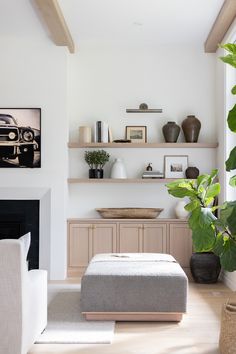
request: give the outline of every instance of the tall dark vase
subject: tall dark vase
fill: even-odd
[[[198,140],[199,134],[201,127],[201,123],[199,119],[198,119],[193,115],[188,115],[186,119],[182,122],[182,127],[184,134],[186,142],[197,142]]]
[[[162,129],[165,140],[165,142],[171,142],[169,143],[177,142],[178,137],[180,132],[180,128],[175,122],[169,121],[171,122],[166,122],[168,123],[164,125]]]
[[[209,284],[218,282],[217,281],[220,273],[221,268],[220,261],[219,257],[213,253],[209,252],[205,252],[199,253],[197,252],[192,254],[190,261],[190,267],[193,278],[197,283]]]

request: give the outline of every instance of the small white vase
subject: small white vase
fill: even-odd
[[[125,167],[123,162],[122,159],[118,158],[117,158],[114,163],[111,170],[111,178],[127,178],[127,175]]]
[[[187,203],[185,202],[187,201],[182,200],[178,202],[175,207],[175,213],[177,218],[180,219],[187,219],[187,218],[189,214],[189,212],[184,209],[186,208],[184,208]]]

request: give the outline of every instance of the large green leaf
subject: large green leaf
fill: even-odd
[[[210,198],[214,197],[213,198],[219,194],[220,192],[220,185],[219,183],[215,183],[215,184],[210,185],[207,190],[205,196],[205,198]]]
[[[174,196],[175,197],[179,198],[183,198],[189,196],[195,196],[195,192],[185,188],[178,188],[174,189],[170,189],[169,188],[168,193]]]
[[[228,227],[230,231],[233,235],[236,234],[236,201],[234,205],[231,209],[232,210],[230,215],[229,215],[227,219]],[[236,255],[235,256],[236,258]]]
[[[209,181],[210,176],[207,174],[201,174],[203,175],[199,175],[197,178],[197,186],[199,187],[203,185],[204,184]]]
[[[195,209],[200,207],[200,201],[197,199],[196,199],[192,201],[186,205],[185,206],[185,210],[189,211],[190,212],[191,212]]]
[[[200,228],[192,230],[192,235],[194,251],[197,252],[207,252],[212,251],[213,248],[215,243],[215,233],[211,226],[207,226],[209,227],[201,228]]]
[[[226,44],[220,44],[219,47],[224,49],[229,52],[233,54],[236,54],[236,44],[232,43],[228,43]]]
[[[235,187],[236,187],[236,175],[235,175],[231,177],[229,182],[230,186]]]
[[[211,251],[214,246],[216,237],[213,222],[216,218],[215,217],[209,208],[197,208],[193,210],[189,219],[189,225],[192,230],[192,234],[194,249],[197,252],[202,252]]]
[[[220,257],[221,264],[224,269],[225,270],[231,272],[236,270],[236,242],[233,240],[229,238],[228,239],[224,241],[224,244],[222,253],[219,255]]]
[[[236,103],[230,111],[229,109],[227,120],[229,129],[234,132],[236,132]]]
[[[218,217],[218,222],[222,224],[226,228],[228,225],[228,219],[232,213],[233,210],[236,206],[236,201],[232,201],[234,202],[225,202],[222,207],[221,209],[219,219]]]
[[[236,68],[236,54],[228,54],[227,56],[221,57],[220,58],[222,61]]]
[[[218,169],[213,169],[210,175],[211,179],[213,180],[218,174]]]
[[[226,167],[226,170],[229,171],[236,169],[236,147],[234,147],[231,151],[229,157],[225,163]]]
[[[231,93],[234,95],[236,95],[236,85],[231,89]]]
[[[223,235],[220,231],[217,235],[215,244],[213,250],[214,253],[219,256],[223,253],[224,249],[224,242]]]
[[[182,182],[186,182],[186,179],[178,179],[178,180],[167,183],[166,186],[168,189],[174,189],[179,186]]]
[[[168,193],[176,197],[181,198],[188,196],[189,197],[194,197],[196,196],[196,192],[193,187],[193,181],[191,180],[185,179],[181,179],[173,182],[171,182],[166,185],[168,189]]]

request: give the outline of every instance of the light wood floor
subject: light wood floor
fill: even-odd
[[[53,353],[62,354],[151,354],[219,354],[218,347],[218,342],[220,326],[220,317],[222,304],[230,297],[236,299],[236,293],[231,291],[222,284],[204,285],[200,284],[190,283],[188,301],[188,312],[181,323],[177,324],[173,323],[152,323],[144,322],[138,323],[126,322],[121,322],[116,324],[114,340],[112,344],[101,345],[76,345],[72,344],[48,345],[34,345],[28,354],[49,354]]]

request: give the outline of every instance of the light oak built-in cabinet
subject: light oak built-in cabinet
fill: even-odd
[[[162,253],[168,253],[174,256],[189,276],[189,262],[192,252],[192,243],[191,232],[186,221],[175,219],[82,219],[68,219],[68,269],[67,273],[68,277],[77,277],[83,274],[90,260],[95,254],[102,253],[114,253],[118,252],[125,253],[137,253],[141,252]]]

